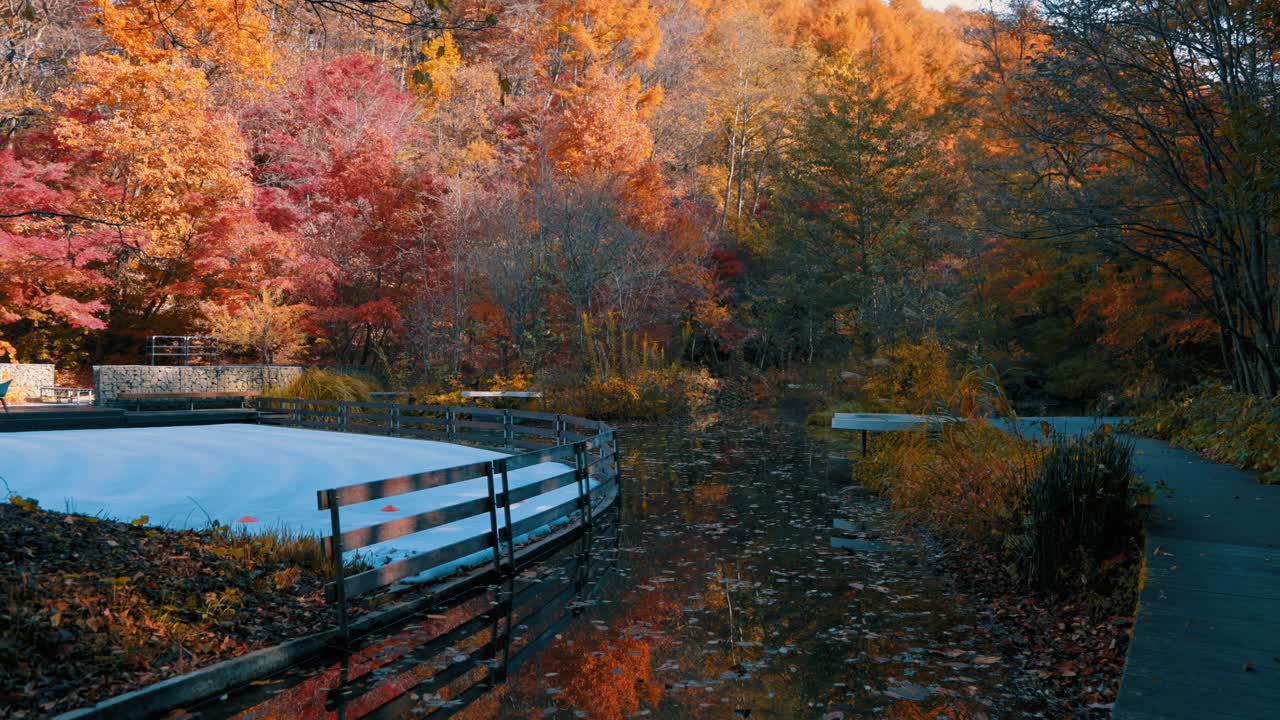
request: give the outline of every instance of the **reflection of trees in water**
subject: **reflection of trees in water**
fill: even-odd
[[[553,643],[509,686],[504,703],[494,715],[469,717],[587,718],[617,720],[645,710],[699,720],[735,716],[735,711],[751,711],[751,717],[817,717],[832,711],[850,718],[879,714],[894,718],[984,718],[984,703],[976,696],[988,694],[989,685],[968,689],[929,656],[926,649],[972,618],[945,605],[946,589],[914,560],[914,545],[897,551],[887,539],[882,552],[853,554],[826,545],[832,499],[804,438],[719,428],[710,436],[691,438],[681,432],[634,430],[628,436],[635,454],[627,469],[630,494],[624,498],[629,545],[622,579],[610,582],[604,593],[610,600]],[[892,534],[892,520],[885,510],[861,516]],[[931,694],[922,702],[895,699],[893,689]],[[928,687],[909,688],[909,677]]]
[[[948,701],[932,701],[923,703],[907,700],[901,700],[885,710],[883,717],[889,720],[987,720],[988,714],[971,701],[960,700]]]
[[[516,711],[527,711],[537,718],[550,705],[585,713],[591,718],[614,720],[637,712],[644,707],[656,705],[662,697],[663,687],[654,677],[653,653],[656,648],[668,645],[671,641],[660,629],[681,613],[681,604],[664,591],[666,584],[639,587],[612,607],[622,610],[606,625],[601,621],[578,625],[543,650],[536,665],[528,667],[522,675],[513,678],[511,695],[520,698],[547,698],[540,707],[527,707],[527,701],[514,701]]]

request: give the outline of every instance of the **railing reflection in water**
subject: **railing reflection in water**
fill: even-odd
[[[540,559],[536,557],[497,584],[472,589],[390,631],[357,641],[341,658],[308,664],[236,692],[196,710],[199,718],[225,717],[253,720],[329,717],[344,720],[395,718],[441,718],[454,716],[505,683],[508,677],[568,625],[593,600],[602,580],[615,569],[620,540],[616,507],[602,515],[575,540]]]

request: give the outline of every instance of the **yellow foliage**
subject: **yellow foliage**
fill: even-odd
[[[25,498],[17,495],[11,495],[9,499],[10,504],[27,511],[34,511],[38,510],[38,501],[29,498]]]
[[[141,63],[160,64],[181,60],[209,71],[211,75],[228,75],[257,82],[265,82],[271,71],[273,58],[268,21],[255,4],[232,0],[94,0],[102,32],[130,58]]]
[[[918,342],[903,340],[888,346],[871,363],[862,389],[869,411],[885,411],[915,413],[933,413],[952,396],[954,381],[948,365],[949,350],[935,338],[930,337]]]
[[[272,57],[268,21],[254,3],[242,3],[238,0],[94,0],[103,33],[130,58],[145,63],[161,64],[180,59],[209,71],[212,76],[223,74],[256,82],[265,82],[270,75]]]
[[[101,54],[79,58],[72,85],[54,96],[67,110],[54,127],[58,140],[67,148],[101,158],[103,176],[117,178],[128,191],[124,197],[89,191],[82,199],[82,214],[119,220],[142,234],[147,254],[163,258],[180,258],[188,255],[189,241],[211,210],[245,204],[251,196],[251,183],[246,171],[247,155],[244,141],[233,117],[209,110],[208,83],[203,73],[180,62],[168,61],[137,65],[115,55]],[[198,193],[201,203],[190,201]]]
[[[558,51],[561,61],[582,69],[596,62],[602,62],[623,65],[652,62],[661,45],[662,32],[658,24],[658,14],[647,0],[553,0],[543,3],[543,11],[549,22],[551,32],[545,38],[553,43],[550,50]]]
[[[598,419],[650,420],[706,410],[713,401],[720,384],[705,369],[687,370],[675,367],[660,369],[642,369],[631,372],[627,377],[611,376],[603,380],[579,382],[550,390],[536,408]]]
[[[238,350],[255,352],[260,362],[267,364],[289,362],[302,350],[306,338],[301,319],[309,307],[301,304],[283,305],[283,294],[279,289],[267,289],[261,290],[261,294],[235,307],[211,306],[205,309],[211,331],[224,343]]]
[[[340,373],[327,371],[316,368],[308,368],[297,378],[285,387],[268,389],[264,394],[271,397],[292,398],[315,400],[366,401],[370,400],[370,395],[376,388],[373,384],[363,379]]]
[[[854,477],[867,486],[885,493],[897,511],[910,520],[924,523],[939,531],[976,539],[986,538],[1000,533],[1017,514],[1043,451],[1032,443],[1017,440],[996,429],[979,422],[970,422],[965,425],[946,429],[937,440],[922,432],[889,436],[878,442],[877,453],[854,464]]]
[[[421,60],[410,69],[408,86],[410,91],[421,98],[428,112],[432,111],[438,102],[450,98],[454,88],[455,78],[461,65],[461,56],[451,33],[446,31],[438,37],[424,42],[421,48]]]

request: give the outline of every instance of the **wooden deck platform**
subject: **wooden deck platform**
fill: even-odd
[[[134,412],[122,409],[87,406],[50,405],[46,406],[13,406],[8,413],[0,412],[0,432],[20,432],[31,431],[198,425],[244,422],[256,422],[258,413],[251,409],[228,409],[149,411]]]

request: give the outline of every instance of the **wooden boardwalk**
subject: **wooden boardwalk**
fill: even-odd
[[[1253,474],[1211,462],[1158,441],[1137,439],[1136,469],[1148,482],[1166,484],[1171,493],[1159,492],[1149,521],[1146,547],[1148,571],[1114,717],[1129,720],[1224,718],[1246,720],[1280,717],[1280,486],[1259,486]]]

